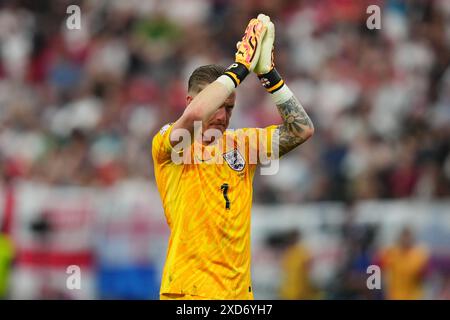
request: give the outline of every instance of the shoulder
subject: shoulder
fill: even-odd
[[[159,136],[164,137],[169,131],[173,125],[173,121],[172,123],[168,123],[162,126],[154,136],[153,139],[157,138]]]
[[[173,123],[169,123],[167,124],[166,124],[160,129],[158,133],[159,133],[159,135],[163,136],[168,130],[172,125],[173,127]]]
[[[429,251],[426,246],[422,244],[418,244],[414,249],[414,251],[416,255],[417,256],[424,259],[427,259],[429,255]]]
[[[173,123],[169,123],[163,126],[162,126],[160,130],[155,134],[152,140],[152,155],[154,159],[159,160],[156,162],[159,162],[167,159],[171,153],[172,149],[170,142],[170,132],[173,127]]]
[[[152,142],[153,140],[153,145],[155,142],[162,141],[163,141],[165,137],[169,136],[170,132],[171,127],[172,129],[173,123],[169,123],[164,125],[163,125],[153,137]]]

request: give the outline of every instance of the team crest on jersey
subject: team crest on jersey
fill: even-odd
[[[236,171],[242,171],[245,167],[245,160],[236,148],[233,150],[223,154],[223,157],[230,167],[232,169]]]

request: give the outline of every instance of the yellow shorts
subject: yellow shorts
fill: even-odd
[[[205,297],[187,294],[181,294],[163,293],[165,294],[160,294],[160,300],[210,300],[210,299]]]

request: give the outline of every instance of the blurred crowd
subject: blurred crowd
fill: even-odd
[[[445,0],[425,1],[349,1],[308,1],[284,0],[276,1],[176,0],[124,1],[114,0],[54,1],[10,0],[0,2],[0,171],[4,182],[16,177],[59,185],[109,186],[125,179],[144,179],[153,184],[153,168],[151,157],[151,138],[161,126],[179,117],[185,108],[187,80],[191,72],[200,65],[214,63],[228,65],[232,62],[236,43],[241,37],[248,19],[262,12],[271,16],[276,26],[276,66],[312,118],[316,128],[314,137],[282,161],[277,176],[255,176],[255,201],[262,203],[401,198],[414,196],[425,200],[450,196],[450,2]],[[276,108],[254,77],[249,77],[237,91],[238,96],[231,127],[261,127],[281,122]],[[381,6],[381,30],[368,30],[366,9],[371,3]],[[66,8],[77,3],[81,9],[81,30],[68,30]]]
[[[287,232],[284,237],[285,241],[281,247],[281,265],[282,275],[279,288],[279,298],[288,300],[327,299],[363,300],[371,299],[404,300],[438,299],[449,300],[450,288],[450,276],[447,258],[445,266],[438,267],[426,245],[417,241],[414,231],[408,227],[403,228],[399,233],[395,242],[387,246],[381,247],[376,245],[377,229],[372,226],[364,226],[346,222],[341,230],[344,248],[338,264],[335,278],[320,289],[312,280],[311,272],[315,257],[315,252],[310,250],[301,238],[301,234],[297,230]],[[433,277],[439,280],[433,282]]]

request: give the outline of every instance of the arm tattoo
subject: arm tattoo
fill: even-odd
[[[276,105],[283,120],[283,124],[279,125],[277,129],[278,137],[275,135],[274,144],[274,150],[279,150],[279,156],[282,156],[307,140],[311,135],[311,131],[314,127],[309,117],[294,95],[290,99],[283,103]]]

